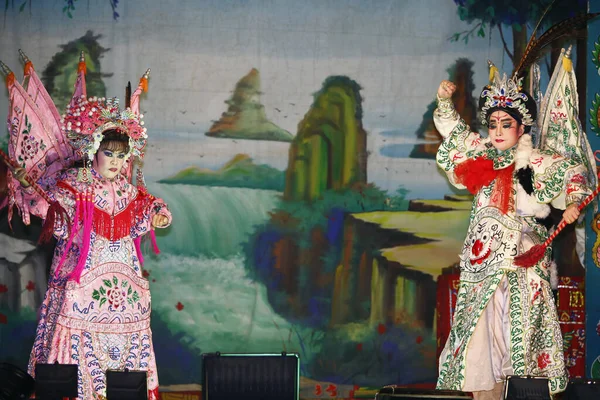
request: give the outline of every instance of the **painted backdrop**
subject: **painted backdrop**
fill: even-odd
[[[436,279],[455,265],[467,225],[470,201],[467,195],[454,191],[436,168],[434,158],[440,139],[431,121],[437,87],[441,79],[451,79],[458,84],[457,109],[475,129],[476,96],[487,80],[487,58],[509,73],[522,52],[530,24],[549,1],[517,2],[500,9],[495,1],[478,2],[462,1],[332,0],[326,1],[260,0],[30,1],[6,2],[0,23],[0,58],[20,76],[19,48],[29,56],[60,109],[70,97],[80,51],[85,51],[88,65],[88,95],[123,97],[128,80],[134,83],[151,67],[150,89],[141,104],[150,138],[144,170],[150,191],[166,200],[173,212],[174,224],[157,238],[163,254],[148,257],[144,268],[153,295],[153,331],[161,386],[166,390],[199,388],[202,352],[299,353],[301,364],[302,397],[350,396],[358,387],[434,382],[437,376],[435,309]],[[0,359],[25,366],[33,340],[37,308],[43,295],[51,247],[35,247],[40,221],[26,227],[13,219],[13,231],[9,231],[4,209],[0,229]],[[7,116],[8,98],[0,95],[0,115]]]

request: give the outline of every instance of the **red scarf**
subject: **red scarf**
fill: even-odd
[[[479,157],[465,161],[457,165],[454,170],[457,182],[465,186],[469,192],[475,195],[484,187],[488,186],[496,179],[496,184],[492,192],[491,199],[491,204],[495,206],[501,210],[503,214],[507,213],[511,204],[512,195],[512,178],[515,167],[513,162],[509,167],[497,170],[493,167],[493,161],[485,157]]]

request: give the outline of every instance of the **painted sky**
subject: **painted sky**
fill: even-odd
[[[476,87],[484,86],[487,78],[486,60],[490,58],[502,67],[504,59],[497,31],[484,39],[474,38],[467,44],[449,42],[448,36],[471,28],[457,17],[455,1],[449,0],[302,0],[211,0],[124,0],[118,3],[119,20],[114,22],[109,1],[76,2],[73,20],[62,13],[63,0],[34,2],[21,13],[17,7],[8,10],[2,24],[0,38],[0,58],[16,71],[20,71],[17,49],[21,47],[41,70],[58,50],[60,45],[82,36],[89,30],[101,35],[100,44],[109,50],[101,61],[102,71],[114,73],[106,81],[108,96],[120,96],[128,80],[135,83],[148,66],[152,69],[149,92],[141,101],[153,146],[149,151],[149,174],[157,175],[174,172],[189,161],[201,166],[212,167],[220,165],[239,150],[245,150],[257,160],[281,168],[286,166],[287,145],[264,142],[238,145],[229,140],[205,140],[204,133],[226,108],[224,101],[230,96],[236,82],[253,68],[260,70],[262,85],[262,100],[268,117],[276,124],[292,133],[312,102],[312,95],[329,75],[348,75],[363,87],[364,126],[369,131],[370,169],[384,170],[392,160],[380,153],[379,148],[395,143],[405,143],[417,127],[441,80],[447,77],[446,69],[459,57],[466,57],[474,61]],[[5,118],[8,98],[0,95],[0,117]],[[406,132],[403,138],[380,135],[382,131]],[[171,142],[181,150],[177,153],[164,148]]]
[[[268,115],[279,125],[293,133],[312,99],[310,94],[319,89],[324,79],[331,74],[345,74],[356,80],[363,87],[365,126],[384,129],[417,125],[447,67],[457,58],[466,56],[475,61],[477,87],[484,85],[487,74],[485,60],[492,57],[500,65],[503,59],[496,32],[492,36],[492,44],[486,39],[474,39],[468,44],[448,42],[449,35],[469,28],[456,16],[456,4],[451,0],[404,1],[400,0],[348,0],[308,1],[280,0],[240,1],[170,0],[120,1],[118,7],[121,18],[114,22],[109,1],[77,2],[73,20],[61,13],[63,1],[36,2],[20,14],[16,8],[8,11],[2,25],[0,58],[15,69],[20,69],[16,50],[22,47],[38,66],[45,65],[61,44],[83,35],[89,29],[102,36],[101,45],[111,48],[102,61],[102,71],[115,73],[106,81],[109,93],[119,95],[128,80],[136,81],[148,66],[152,68],[151,89],[142,106],[148,111],[148,122],[157,131],[197,132],[220,115],[236,81],[255,67],[261,72],[263,96]],[[0,110],[5,114],[7,98],[3,95]]]

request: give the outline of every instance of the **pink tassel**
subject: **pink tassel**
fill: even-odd
[[[158,255],[159,253],[160,255],[160,251],[157,244],[156,237],[154,229],[152,229],[150,233],[151,239],[152,244],[154,253]]]
[[[55,277],[57,278],[69,252],[72,245],[73,239],[77,232],[79,220],[79,215],[81,208],[81,199],[78,193],[76,196],[76,207],[74,219],[73,223],[71,226],[70,231],[69,238],[65,247],[63,253],[55,271]]]
[[[94,206],[92,193],[88,192],[83,196],[85,197],[83,211],[83,225],[84,227],[79,259],[76,267],[68,278],[73,279],[78,283],[80,282],[80,277],[85,267],[90,246],[92,225],[93,221],[93,210]]]
[[[140,236],[139,236],[134,239],[134,243],[137,256],[141,265],[143,266],[144,262],[144,260],[141,248],[141,241],[142,237]]]

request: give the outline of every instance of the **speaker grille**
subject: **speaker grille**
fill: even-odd
[[[275,355],[203,354],[203,400],[223,400],[241,397],[245,399],[280,400],[298,400],[298,385],[299,359],[296,354]]]

